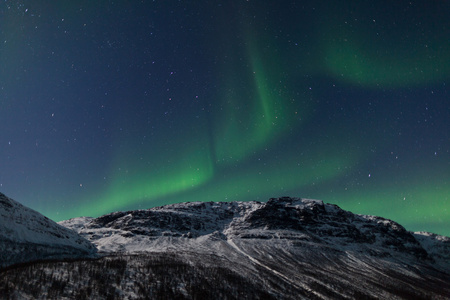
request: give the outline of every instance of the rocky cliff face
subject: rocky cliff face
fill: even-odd
[[[83,257],[89,256],[96,253],[96,248],[89,242],[73,231],[66,228],[54,222],[35,211],[24,206],[0,193],[0,268],[10,265],[38,260]]]

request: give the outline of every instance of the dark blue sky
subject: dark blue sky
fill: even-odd
[[[45,1],[2,1],[0,7],[0,191],[55,220],[81,216],[96,216],[113,211],[146,208],[168,203],[190,201],[238,201],[261,200],[284,195],[314,198],[337,204],[356,213],[372,214],[394,219],[410,230],[424,230],[450,235],[450,106],[448,85],[450,77],[450,5],[448,1],[282,1],[60,1],[50,4]]]

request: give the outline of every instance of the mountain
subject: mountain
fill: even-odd
[[[41,260],[51,259],[74,258],[90,256],[96,253],[96,247],[75,232],[56,223],[37,212],[28,208],[0,193],[0,268],[19,263]]]
[[[0,282],[0,294],[11,295],[8,299],[34,297],[66,299],[263,299],[450,299],[450,238],[423,232],[413,234],[394,221],[379,217],[354,214],[318,200],[282,197],[263,202],[199,202],[175,204],[144,210],[111,213],[97,218],[77,218],[59,223],[72,229],[96,245],[101,255],[101,259],[53,263],[47,262],[3,272]]]
[[[108,253],[117,252],[138,253],[144,251],[153,251],[164,250],[168,247],[187,247],[191,245],[197,252],[201,244],[207,244],[210,240],[231,245],[236,241],[260,241],[269,240],[273,242],[284,240],[297,241],[335,248],[340,251],[350,250],[362,253],[368,253],[374,257],[387,257],[408,256],[422,261],[443,263],[450,263],[450,239],[446,237],[424,232],[412,233],[396,222],[380,217],[364,215],[357,215],[341,209],[336,205],[326,204],[319,200],[284,197],[271,199],[267,202],[199,202],[175,204],[144,210],[111,213],[98,218],[83,217],[60,222],[60,224],[75,231],[97,245],[99,251]]]

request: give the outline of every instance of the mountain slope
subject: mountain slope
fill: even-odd
[[[144,210],[112,213],[98,218],[77,218],[59,223],[78,232],[96,245],[103,254],[99,259],[64,262],[42,262],[1,272],[0,292],[5,298],[108,299],[450,299],[449,238],[426,233],[410,233],[396,222],[375,216],[355,215],[336,206],[316,200],[282,197],[263,202],[181,203]]]
[[[396,222],[375,216],[355,215],[336,206],[316,200],[283,197],[263,202],[206,203],[202,202],[176,204],[144,210],[112,213],[95,219],[87,218],[65,221],[60,224],[73,228],[97,245],[99,250],[104,252],[141,257],[147,255],[169,255],[180,265],[184,264],[190,266],[189,276],[200,276],[195,270],[206,266],[210,268],[223,268],[232,275],[247,281],[250,290],[263,290],[276,299],[397,298],[450,298],[449,238],[430,234],[409,232]],[[130,271],[139,264],[130,258],[128,265]],[[187,283],[182,281],[171,287],[176,290],[177,285]]]
[[[82,257],[91,255],[96,252],[96,248],[90,243],[75,232],[57,224],[34,210],[28,208],[0,193],[0,267],[37,260]]]
[[[449,238],[432,234],[409,232],[396,222],[376,216],[358,215],[345,211],[334,205],[317,200],[283,197],[271,199],[267,202],[198,202],[174,204],[145,210],[112,213],[98,218],[78,218],[58,223],[75,230],[98,246],[99,251],[110,252],[118,252],[123,251],[131,253],[143,251],[155,251],[169,246],[175,249],[179,243],[183,245],[193,244],[197,247],[208,240],[218,240],[227,241],[235,239],[244,240],[296,240],[339,249],[368,253],[373,256],[383,257],[408,255],[416,259],[432,262],[436,259],[443,263],[450,261]]]

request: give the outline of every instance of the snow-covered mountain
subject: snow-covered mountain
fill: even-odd
[[[96,245],[101,252],[128,255],[173,255],[180,261],[195,267],[206,266],[226,268],[231,274],[241,275],[254,284],[263,282],[262,287],[268,294],[278,298],[289,299],[312,298],[323,299],[372,297],[379,298],[394,298],[450,297],[450,238],[422,232],[416,233],[409,232],[396,222],[380,217],[354,214],[318,200],[283,197],[271,199],[267,202],[199,202],[175,204],[144,210],[117,212],[97,218],[81,218],[60,222],[60,224],[76,231]]]
[[[203,243],[209,248],[209,241],[221,241],[233,246],[233,241],[268,240],[274,242],[282,240],[301,241],[331,247],[345,251],[349,250],[369,254],[375,257],[410,256],[423,261],[446,263],[450,262],[450,238],[424,232],[411,233],[406,230],[399,224],[391,220],[375,216],[357,215],[341,209],[337,205],[325,204],[319,200],[284,197],[271,199],[267,202],[196,202],[175,204],[144,210],[111,213],[98,218],[83,217],[60,222],[59,224],[76,231],[96,245],[101,252],[116,252],[138,253],[144,251],[166,250],[167,247],[176,249],[180,243],[184,248],[193,243],[196,250]]]
[[[0,284],[0,294],[18,298],[34,298],[85,299],[107,298],[112,299],[450,299],[450,238],[423,232],[417,233],[409,232],[396,222],[379,217],[354,214],[318,200],[284,197],[271,199],[267,202],[200,202],[175,204],[144,210],[111,213],[98,218],[77,218],[59,223],[76,231],[94,244],[103,255],[101,259],[53,263],[41,263],[35,268],[12,269],[2,273]]]
[[[28,208],[0,193],[0,268],[18,263],[30,262],[30,261],[50,259],[73,258],[90,256],[96,253],[96,248],[89,242],[73,231],[61,226],[32,209]]]

